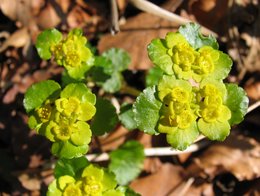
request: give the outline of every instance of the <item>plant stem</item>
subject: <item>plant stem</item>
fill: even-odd
[[[142,92],[140,91],[135,88],[130,86],[125,83],[124,83],[120,91],[122,93],[128,94],[134,96],[135,97],[140,96],[138,95]]]

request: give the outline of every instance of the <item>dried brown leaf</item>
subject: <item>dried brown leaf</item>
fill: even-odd
[[[194,15],[197,21],[204,26],[205,26],[217,33],[222,33],[222,34],[226,32],[228,27],[227,19],[228,9],[228,1],[224,0],[191,0],[193,1],[189,1],[189,10],[190,14]]]
[[[252,80],[250,81],[246,84],[245,89],[247,93],[248,97],[254,100],[260,100],[260,81]]]
[[[12,20],[16,20],[21,22],[23,26],[25,26],[29,25],[31,20],[33,20],[31,9],[32,4],[31,0],[22,0],[24,1],[18,0],[11,0],[13,1],[7,0],[1,0],[0,3],[0,7],[4,15],[5,15],[11,19]]]
[[[19,48],[24,46],[28,44],[29,41],[30,43],[30,36],[26,27],[19,29],[16,31],[11,35],[7,39],[0,47],[0,53],[5,50],[9,47],[14,47]]]
[[[33,177],[28,176],[30,175],[23,173],[25,174],[21,174],[18,178],[21,183],[23,187],[31,191],[33,191],[40,190],[41,186],[41,182],[40,179]]]
[[[52,28],[57,26],[61,21],[60,17],[58,15],[53,7],[49,2],[46,7],[42,10],[37,18],[37,23],[41,29]]]
[[[113,150],[117,148],[126,141],[127,135],[130,132],[127,129],[122,126],[119,126],[116,130],[112,132],[105,136],[99,137],[99,141],[101,146],[102,151],[109,151]]]
[[[217,174],[223,172],[230,172],[240,180],[245,180],[245,179],[249,180],[260,176],[260,146],[258,142],[252,138],[248,138],[243,136],[231,135],[224,142],[213,145],[203,152],[203,154],[195,159],[195,163],[190,165],[188,169],[192,176],[197,176],[201,174],[201,172],[213,178]]]
[[[122,48],[129,52],[132,60],[129,69],[136,70],[140,70],[149,69],[152,65],[152,64],[148,57],[146,47],[150,43],[152,39],[160,37],[162,38],[165,37],[166,33],[170,31],[174,31],[178,28],[176,24],[147,13],[142,13],[138,15],[127,20],[125,24],[120,27],[121,31],[114,36],[109,34],[103,35],[98,44],[98,48],[101,53],[107,50],[112,47]],[[164,8],[169,9],[173,6],[173,2],[169,1],[171,2],[164,6]]]
[[[137,193],[139,193],[144,196],[164,196],[171,192],[174,188],[178,186],[178,184],[182,182],[183,181],[182,174],[184,170],[182,167],[172,165],[172,164],[167,163],[163,165],[162,165],[160,169],[155,173],[151,175],[135,180],[130,184],[130,187],[134,189]]]
[[[90,20],[91,16],[84,11],[85,10],[80,7],[81,6],[76,5],[71,11],[68,16],[67,21],[70,28],[82,28],[86,25],[89,20]]]
[[[63,13],[67,13],[69,8],[71,4],[71,0],[55,0],[59,5],[61,8],[63,12]]]

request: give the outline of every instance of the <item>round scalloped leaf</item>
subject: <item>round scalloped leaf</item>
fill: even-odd
[[[206,37],[201,34],[199,25],[195,23],[187,23],[189,24],[182,25],[179,29],[178,31],[182,34],[194,49],[196,49],[200,48],[205,45],[210,46],[215,49],[218,49],[218,44],[216,40],[213,36],[210,35]]]
[[[52,144],[52,149],[51,147],[52,154],[60,158],[64,158],[69,159],[76,157],[79,157],[87,153],[89,147],[88,145],[76,146],[71,143],[72,142],[66,141],[64,142],[56,142]]]
[[[112,189],[113,190],[109,190],[103,193],[102,196],[125,196],[125,193],[121,192],[120,190],[116,190]]]
[[[159,91],[158,95],[160,99],[160,100],[164,100],[163,99],[167,94],[171,92],[174,87],[181,87],[181,88],[186,90],[186,91],[190,92],[192,91],[192,87],[190,83],[188,81],[176,79],[174,76],[170,76],[164,75],[160,81],[159,82],[158,87],[158,91]]]
[[[125,127],[129,130],[133,130],[137,128],[136,121],[134,119],[134,115],[132,104],[122,104],[121,108],[120,109],[119,119],[123,125]]]
[[[226,84],[227,94],[227,98],[225,104],[227,105],[231,112],[231,118],[229,121],[229,123],[231,126],[235,124],[239,124],[244,118],[244,117],[247,112],[249,100],[247,96],[246,97],[246,92],[240,87],[235,84]]]
[[[61,193],[60,189],[58,189],[57,185],[57,181],[55,178],[55,180],[50,183],[52,184],[49,184],[47,194],[45,195],[50,196],[62,196],[62,191]]]
[[[148,72],[146,76],[145,81],[147,87],[149,86],[158,85],[160,79],[162,78],[163,74],[163,70],[162,70],[158,67],[155,67],[151,68]]]
[[[59,159],[56,163],[54,171],[54,175],[56,179],[57,179],[62,176],[67,175],[71,176],[75,178],[77,178],[81,176],[82,171],[89,163],[85,156],[82,156],[82,157],[70,159]]]
[[[81,176],[84,177],[88,177],[95,176],[95,180],[100,181],[102,180],[104,176],[104,172],[103,168],[102,168],[97,165],[91,164],[86,167],[84,169]]]
[[[39,55],[42,59],[46,60],[50,59],[52,55],[50,49],[51,46],[56,44],[60,42],[62,39],[62,33],[55,29],[48,29],[39,34],[36,41],[36,48]]]
[[[200,84],[200,89],[201,89],[205,86],[209,84],[214,85],[214,86],[223,96],[223,98],[225,98],[227,93],[226,87],[222,80],[215,80],[211,78],[207,78],[203,80],[202,80]]]
[[[77,97],[81,102],[86,103],[84,102],[89,102],[93,104],[94,105],[96,101],[96,96],[89,90],[85,84],[81,83],[74,83],[67,85],[62,91],[60,97],[62,98]]]
[[[96,113],[91,124],[91,129],[93,134],[96,135],[102,135],[113,130],[117,124],[118,122],[118,118],[115,107],[113,106],[109,100],[99,98],[97,99],[96,108]]]
[[[173,131],[171,131],[171,134],[167,134],[167,142],[174,148],[180,150],[184,150],[193,143],[195,139],[199,136],[199,132],[198,130],[197,123],[195,122],[193,123],[192,123],[190,127],[186,129],[176,129]]]
[[[173,75],[174,73],[172,68],[173,64],[171,57],[167,54],[168,49],[166,45],[166,41],[163,39],[154,39],[148,46],[147,48],[149,57],[154,64],[162,69],[166,74]]]
[[[199,119],[198,124],[199,131],[205,136],[211,140],[223,141],[228,136],[230,132],[230,128],[231,128],[228,122],[228,121],[221,122],[217,121],[212,123],[208,123],[203,120],[204,119]]]
[[[209,78],[222,80],[225,79],[228,75],[231,69],[233,63],[230,57],[226,54],[220,51],[219,52],[219,57],[218,61],[214,63],[215,68],[213,72],[206,77]]]
[[[105,73],[109,73],[111,74],[114,72],[120,72],[127,69],[129,64],[130,64],[131,60],[129,55],[125,50],[117,48],[112,48],[102,53],[102,55],[101,56],[106,58],[108,60],[106,61],[111,63],[107,63],[103,66],[105,69]]]
[[[67,72],[70,77],[74,79],[79,80],[84,79],[85,77],[86,72],[92,67],[94,60],[93,58],[90,58],[88,61],[83,63],[79,66],[74,67],[68,66],[66,66]]]
[[[53,99],[58,97],[60,93],[60,89],[61,89],[60,85],[56,82],[52,80],[46,80],[32,85],[26,92],[25,95],[23,102],[23,104],[27,112],[27,113],[40,106],[48,99]]]
[[[160,109],[162,104],[155,96],[156,90],[154,85],[153,87],[149,87],[144,90],[137,98],[136,101],[133,106],[134,116],[134,118],[137,124],[137,127],[142,131],[151,135],[158,134],[159,134],[156,130],[157,123],[160,117],[159,112]]]
[[[117,185],[117,182],[115,178],[115,174],[111,172],[110,172],[106,169],[103,170],[105,171],[104,174],[102,181],[103,189],[105,191],[110,189],[114,189]]]
[[[172,32],[171,32],[167,33],[167,34],[165,38],[167,47],[169,48],[173,48],[175,45],[182,44],[188,44],[188,42],[187,41],[183,35],[177,32],[176,33]]]
[[[143,166],[143,162],[145,157],[144,152],[144,147],[138,142],[133,140],[127,142],[121,146],[117,149],[113,151],[109,154],[111,162],[110,162],[109,166],[109,170],[113,172],[116,176],[116,179],[119,185],[125,185],[127,184],[132,180],[136,178],[140,173]]]
[[[113,93],[114,93],[120,90],[122,85],[122,76],[120,72],[114,72],[109,79],[108,79],[102,84],[103,88],[106,92]]]
[[[72,133],[71,136],[71,142],[76,145],[79,146],[89,144],[91,140],[92,132],[91,132],[89,124],[86,124],[88,123],[81,121],[77,121],[75,125],[77,126],[77,131]]]
[[[123,194],[124,193],[125,196],[141,196],[141,195],[137,193],[133,190],[127,186],[118,186],[116,190],[120,190]]]

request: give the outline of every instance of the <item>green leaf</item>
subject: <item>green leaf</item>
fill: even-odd
[[[54,29],[48,29],[39,34],[36,41],[36,48],[39,55],[42,59],[46,60],[50,59],[52,55],[50,49],[51,46],[56,44],[60,42],[62,39],[62,35],[58,30]]]
[[[154,39],[148,46],[147,48],[149,57],[154,64],[159,67],[167,74],[172,75],[174,74],[172,66],[173,66],[173,63],[171,57],[167,54],[168,48],[167,49],[166,43],[164,39]]]
[[[125,194],[125,196],[141,196],[141,195],[137,193],[133,190],[127,186],[119,186],[118,185],[117,190],[121,190],[119,191]]]
[[[189,128],[185,129],[178,129],[174,130],[171,134],[167,134],[167,142],[174,148],[182,151],[184,150],[193,143],[195,139],[199,136],[199,132],[198,129],[197,124],[195,121]]]
[[[119,119],[124,126],[129,130],[132,130],[137,128],[137,125],[135,120],[134,119],[134,113],[132,109],[132,104],[123,104],[120,109]]]
[[[85,75],[90,68],[92,67],[93,63],[93,58],[91,58],[86,62],[88,63],[83,63],[79,66],[74,67],[68,66],[64,67],[67,69],[68,74],[70,77],[79,81],[85,78]]]
[[[81,102],[85,103],[87,101],[93,104],[94,105],[96,101],[96,96],[89,90],[85,84],[81,83],[71,83],[64,88],[61,93],[61,98],[66,98],[73,97],[73,96],[78,98]]]
[[[53,180],[55,181],[52,181],[50,185],[48,186],[48,190],[46,195],[49,196],[62,196],[62,192],[58,189],[57,184],[57,180]]]
[[[51,150],[54,155],[60,158],[62,158],[71,159],[75,157],[79,157],[87,153],[89,147],[88,145],[76,146],[71,143],[72,142],[66,141],[65,142],[59,141],[61,142],[57,142],[53,143]]]
[[[58,97],[60,93],[60,85],[56,82],[52,80],[46,80],[32,85],[26,92],[25,95],[23,102],[23,104],[27,112],[27,113],[40,106],[48,99],[53,99]]]
[[[140,173],[143,166],[143,162],[145,157],[144,153],[144,149],[142,145],[139,142],[135,141],[128,141],[128,142],[119,147],[118,149],[110,153],[110,159],[111,161],[109,165],[109,170],[113,172],[116,176],[116,179],[119,185],[125,185],[127,184],[132,180],[136,178]]]
[[[105,172],[104,173],[102,181],[103,189],[103,190],[107,191],[105,190],[113,189],[117,186],[117,182],[115,178],[115,174],[112,172],[108,171],[108,169],[104,169]]]
[[[81,173],[84,168],[89,164],[88,160],[84,157],[86,156],[82,156],[82,157],[70,159],[59,159],[56,163],[54,171],[54,175],[56,179],[57,179],[62,176],[67,175],[71,176],[75,178],[77,178],[81,176]]]
[[[154,67],[152,68],[151,68],[146,76],[146,84],[147,88],[149,86],[158,85],[160,79],[162,78],[163,74],[163,70],[162,70],[158,67]]]
[[[228,122],[229,121],[220,122],[218,121],[210,123],[205,122],[203,119],[200,119],[198,122],[199,131],[204,135],[211,140],[223,141],[229,134],[230,132],[230,126]]]
[[[113,73],[109,79],[105,81],[106,82],[102,85],[104,90],[107,92],[112,93],[114,93],[120,90],[122,85],[122,76],[120,72],[117,72]]]
[[[89,124],[85,122],[81,121],[77,121],[75,124],[78,130],[77,131],[72,133],[71,136],[71,142],[76,145],[79,146],[87,144],[89,144],[91,140],[92,132],[91,132]]]
[[[38,123],[37,119],[36,119],[35,115],[31,115],[30,117],[29,115],[28,124],[29,128],[31,129],[35,129],[37,127]]]
[[[100,66],[93,66],[89,72],[89,74],[94,81],[98,86],[102,86],[106,81],[107,80],[111,77],[109,74],[105,73],[104,68]]]
[[[247,112],[249,100],[244,90],[240,87],[235,84],[226,84],[227,94],[227,98],[225,104],[227,105],[231,112],[231,118],[229,121],[229,123],[231,126],[235,124],[239,124],[242,120],[243,122],[244,117]]]
[[[160,116],[159,113],[162,104],[158,99],[157,100],[155,96],[156,90],[154,85],[153,87],[149,87],[144,90],[137,98],[136,101],[133,106],[134,116],[134,118],[137,124],[137,127],[141,130],[151,135],[155,134],[159,134],[158,133],[155,129],[156,126]]]
[[[61,86],[64,87],[69,84],[72,83],[77,83],[84,82],[84,80],[80,80],[73,78],[70,76],[69,75],[67,70],[64,70],[62,73],[61,82]]]
[[[116,72],[120,72],[127,69],[131,61],[130,57],[128,53],[122,49],[116,48],[112,48],[106,51],[107,52],[102,53],[102,56],[111,61],[111,65],[107,64],[105,64],[109,66],[104,66],[107,71],[111,73]]]
[[[113,106],[109,100],[99,98],[97,99],[96,108],[96,113],[91,124],[91,129],[93,134],[96,135],[102,135],[113,130],[117,124],[118,122],[118,118],[115,107]]]
[[[109,190],[103,193],[102,196],[124,196],[126,195],[118,190],[111,189],[113,190]]]
[[[215,49],[218,49],[218,44],[215,38],[211,35],[210,35],[206,37],[201,34],[199,25],[195,23],[189,23],[185,25],[184,25],[179,28],[179,31],[186,39],[193,48],[196,49],[200,48],[205,45],[210,46]]]
[[[215,68],[214,72],[213,72],[207,76],[208,78],[219,79],[223,80],[224,79],[227,77],[231,69],[233,63],[230,57],[226,54],[222,52],[219,52],[219,57],[218,61],[214,64]]]

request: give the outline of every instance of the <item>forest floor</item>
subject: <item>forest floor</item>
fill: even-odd
[[[146,48],[152,39],[159,37],[164,37],[167,32],[177,30],[181,24],[177,21],[161,18],[153,14],[138,10],[134,5],[135,1],[117,0],[120,32],[111,34],[111,14],[109,1],[105,0],[96,1],[72,0],[1,0],[0,5],[0,156],[0,195],[45,195],[48,185],[53,179],[53,164],[55,159],[50,152],[51,143],[41,136],[30,130],[27,124],[28,119],[23,104],[24,93],[34,83],[51,78],[60,81],[62,68],[47,61],[43,61],[38,57],[35,47],[36,36],[44,29],[54,27],[65,33],[74,28],[81,28],[91,44],[101,53],[112,47],[123,48],[131,55],[131,63],[128,70],[124,74],[129,85],[141,91],[144,87],[144,78],[152,64],[148,57]],[[212,142],[204,139],[194,144],[197,149],[193,152],[188,152],[172,156],[155,156],[146,158],[141,175],[130,184],[131,188],[144,196],[189,195],[260,195],[260,109],[256,106],[246,116],[242,123],[232,128],[230,136],[223,142]],[[171,0],[158,1],[151,1],[164,9],[177,14],[182,18],[194,21],[213,32],[219,43],[220,49],[230,55],[234,64],[227,81],[235,83],[244,88],[248,95],[250,106],[259,103],[260,97],[260,2],[256,0]],[[92,141],[89,153],[96,152],[109,152],[130,139],[138,140],[147,148],[168,146],[163,136],[150,136],[136,130],[130,132],[119,124],[114,130],[105,136]],[[121,102],[126,99],[134,101],[134,97],[119,92],[115,97]],[[106,166],[106,161],[101,163]]]

